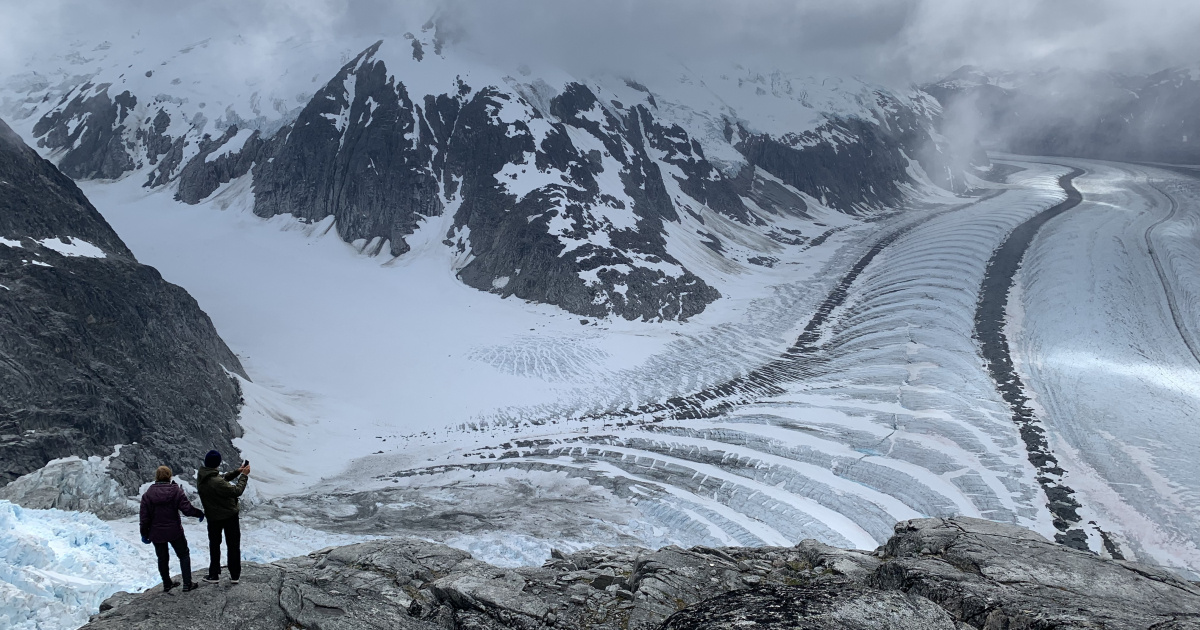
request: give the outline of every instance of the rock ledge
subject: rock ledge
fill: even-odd
[[[397,539],[337,547],[266,565],[246,565],[241,585],[206,585],[191,593],[162,594],[159,587],[140,595],[121,593],[107,600],[86,630],[198,627],[341,629],[371,628],[456,629],[628,628],[632,629],[757,628],[934,630],[1111,628],[1200,629],[1200,588],[1157,567],[1104,559],[1053,543],[1021,527],[968,518],[910,520],[897,523],[894,536],[875,552],[847,551],[808,540],[789,548],[601,548],[554,556],[542,567],[504,569],[478,561],[465,552],[423,541]]]

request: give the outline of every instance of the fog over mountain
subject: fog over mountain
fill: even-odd
[[[383,0],[221,0],[193,3],[117,0],[100,3],[71,0],[35,2],[4,0],[0,39],[0,74],[12,74],[30,55],[44,54],[84,32],[127,37],[131,17],[143,28],[152,25],[166,36],[196,37],[198,24],[217,24],[261,45],[263,53],[289,36],[320,41],[332,48],[344,47],[347,37],[373,37],[413,29],[436,13],[453,23],[471,45],[492,54],[551,60],[567,66],[597,66],[619,73],[643,73],[668,60],[690,63],[766,61],[782,69],[857,75],[892,85],[933,81],[965,64],[1014,71],[1060,66],[1145,73],[1200,60],[1195,28],[1200,24],[1200,4],[1183,0],[1016,0],[1004,3],[962,2],[951,0],[848,0],[844,2],[765,0],[737,4],[719,0],[618,0],[600,3],[583,0],[424,0],[400,3]],[[264,63],[262,58],[238,58],[230,65],[245,68]]]

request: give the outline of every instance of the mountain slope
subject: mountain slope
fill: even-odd
[[[231,439],[241,433],[236,421],[240,400],[239,388],[228,372],[244,374],[238,360],[221,341],[207,316],[184,290],[163,280],[155,269],[140,264],[71,180],[26,145],[0,120],[0,476],[3,484],[63,456],[111,455],[114,445],[125,445],[109,471],[129,489],[151,478],[153,467],[165,463],[180,471],[195,466],[196,458],[212,447],[234,454]]]
[[[776,248],[797,248],[826,231],[812,219],[811,207],[826,207],[857,216],[897,208],[914,188],[934,183],[958,191],[966,187],[962,164],[933,132],[940,108],[927,94],[899,95],[855,81],[823,80],[736,68],[708,77],[688,71],[656,88],[617,77],[574,77],[554,68],[499,68],[444,41],[435,23],[420,32],[374,43],[342,65],[325,84],[312,83],[298,111],[277,96],[233,94],[228,81],[212,77],[210,104],[171,94],[203,94],[186,80],[198,65],[177,66],[185,56],[205,53],[192,45],[141,76],[121,64],[63,90],[44,78],[27,80],[14,108],[35,121],[30,132],[77,177],[114,178],[131,171],[143,173],[149,187],[173,186],[180,201],[198,203],[238,177],[252,178],[255,214],[266,217],[287,213],[309,223],[330,220],[340,237],[370,255],[404,256],[411,248],[406,238],[436,217],[447,216],[444,244],[457,253],[454,271],[464,283],[481,290],[554,305],[583,316],[654,320],[688,319],[720,297],[719,280],[777,260]],[[714,225],[731,223],[735,240],[770,239],[767,249],[741,247]],[[312,72],[298,63],[286,76]],[[205,40],[201,50],[226,45]]]

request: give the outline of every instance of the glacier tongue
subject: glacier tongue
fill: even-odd
[[[1200,221],[1200,181],[1148,166],[1084,160],[1055,159],[1089,171],[1075,183],[1085,196],[1079,208],[1047,225],[1031,245],[1020,273],[1010,339],[1014,360],[1064,470],[1063,483],[1075,489],[1084,520],[1112,535],[1108,539],[1091,541],[1094,549],[1196,573],[1200,566],[1200,518],[1194,497],[1200,484],[1200,470],[1193,455],[1199,437],[1194,420],[1200,408],[1200,366],[1192,349],[1199,332],[1200,306],[1196,291],[1200,262],[1195,245]]]

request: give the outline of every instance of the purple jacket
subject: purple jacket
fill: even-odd
[[[156,543],[165,543],[184,537],[184,532],[179,513],[196,517],[204,516],[203,512],[193,507],[186,497],[182,488],[173,482],[156,482],[142,495],[140,510],[140,527],[141,535]]]

